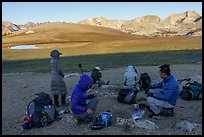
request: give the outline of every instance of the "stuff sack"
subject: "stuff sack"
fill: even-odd
[[[151,79],[148,73],[141,73],[140,78],[138,82],[140,90],[141,92],[141,90],[145,90],[149,87],[151,83]]]
[[[200,94],[201,94],[202,90],[202,84],[198,83],[200,82],[194,81],[193,82],[189,82],[187,83],[183,86],[183,90],[181,91],[180,95],[182,99],[186,100],[190,101],[188,100],[198,99]]]
[[[29,103],[27,107],[26,112],[24,119],[24,123],[22,127],[27,130],[28,129],[30,129],[35,126],[36,127],[40,128],[41,127],[47,126],[49,123],[53,122],[58,115],[59,115],[56,109],[50,96],[47,94],[43,92],[41,92],[36,94],[35,93],[35,98]]]
[[[130,104],[134,103],[134,100],[138,92],[137,90],[133,89],[126,88],[122,88],[118,93],[117,100],[121,103],[125,103]]]
[[[99,118],[100,124],[104,127],[112,126],[111,125],[112,120],[111,122],[112,119],[112,114],[109,112],[102,112],[99,114]]]
[[[102,128],[111,126],[112,122],[112,114],[109,112],[102,112],[97,116],[96,117],[96,121],[95,122],[91,127],[91,129],[96,130],[102,129]]]

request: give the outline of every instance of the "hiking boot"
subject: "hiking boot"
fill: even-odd
[[[64,106],[66,105],[66,100],[65,102],[66,98],[66,94],[62,95],[61,96],[61,105]]]
[[[152,110],[149,108],[151,107],[145,104],[139,104],[139,108],[142,109]]]
[[[163,108],[162,110],[163,116],[168,117],[173,117],[174,115],[174,108]]]
[[[99,124],[100,123],[99,118],[98,116],[94,116],[93,119],[92,123],[95,124]]]

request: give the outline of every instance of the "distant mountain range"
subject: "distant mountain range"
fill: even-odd
[[[104,17],[100,17],[85,19],[78,22],[78,24],[83,24],[110,28],[119,30],[133,35],[152,36],[164,36],[162,37],[168,36],[185,35],[198,36],[202,36],[202,15],[199,15],[197,12],[193,11],[188,11],[181,13],[177,14],[173,14],[164,19],[160,19],[158,16],[154,15],[150,15],[139,17],[135,19],[129,20],[114,20],[108,19]],[[36,23],[29,22],[23,25],[20,25],[14,24],[10,22],[2,21],[2,35],[3,35],[24,29],[28,29],[39,25],[48,23],[50,22],[38,23],[34,24]]]

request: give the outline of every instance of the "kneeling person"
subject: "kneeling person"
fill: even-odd
[[[179,96],[179,86],[176,78],[172,75],[171,76],[169,65],[163,64],[165,65],[160,66],[160,75],[163,80],[163,81],[160,82],[155,84],[150,84],[149,90],[147,94],[147,102],[149,103],[151,111],[153,112],[150,116],[150,117],[154,116],[158,116],[161,115],[165,116],[158,107],[162,107],[164,111],[163,112],[170,110],[170,111],[173,110],[176,104],[178,96]],[[160,91],[156,90],[152,90],[156,88],[162,88],[162,90]],[[170,115],[173,116],[173,114]]]
[[[97,95],[97,93],[90,94],[86,94],[86,92],[89,88],[90,89],[94,82],[92,78],[86,74],[82,74],[84,75],[81,75],[80,79],[76,85],[75,86],[71,94],[71,108],[73,116],[80,119],[86,122],[91,122],[93,120],[94,114],[98,104]],[[90,100],[87,104],[86,102],[89,98]]]

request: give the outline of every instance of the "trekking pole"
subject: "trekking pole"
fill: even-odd
[[[81,74],[83,74],[82,66],[80,62],[79,65],[79,67],[81,71]]]
[[[80,74],[78,73],[74,73],[70,74],[65,75],[64,79],[65,78],[66,78],[74,76],[80,76]],[[81,71],[81,74],[83,74],[82,66],[81,63],[78,65]]]

